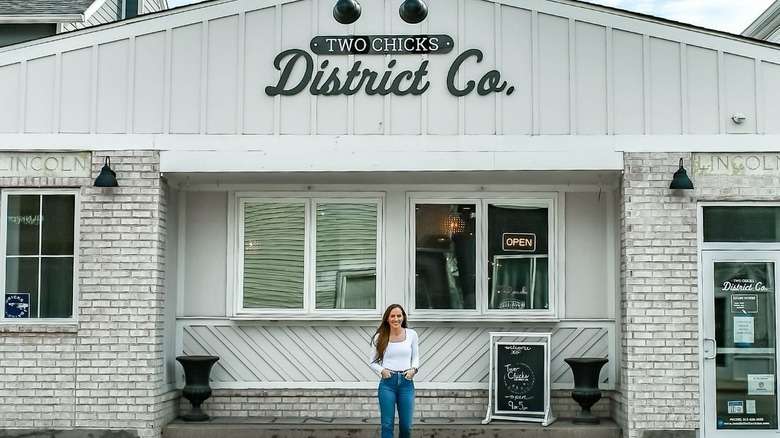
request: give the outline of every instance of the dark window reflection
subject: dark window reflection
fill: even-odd
[[[488,307],[492,309],[549,309],[548,209],[538,207],[495,205],[489,205],[488,210],[488,262],[489,288]],[[523,236],[533,243],[532,247],[513,247],[506,245],[504,241],[508,235]]]
[[[37,255],[39,248],[39,235],[41,218],[40,205],[40,195],[14,195],[8,196],[7,217],[7,239],[6,247],[7,255],[11,256],[16,255]]]
[[[72,315],[73,273],[73,258],[69,257],[59,257],[57,258],[43,258],[41,261],[41,278],[40,317],[45,318],[68,318]]]
[[[716,396],[718,429],[777,429],[776,360],[775,267],[773,262],[715,262],[713,284],[714,288],[716,351]]]
[[[43,212],[41,224],[42,245],[41,252],[44,255],[69,255],[74,253],[74,226],[75,208],[74,197],[70,195],[49,195],[43,197]]]
[[[415,305],[417,309],[476,309],[475,291],[476,277],[476,206],[472,204],[417,204],[415,214],[416,245],[415,264]]]
[[[780,242],[780,207],[738,206],[712,206],[703,208],[703,236],[705,242]]]

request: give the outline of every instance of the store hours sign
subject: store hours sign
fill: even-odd
[[[348,36],[315,36],[310,43],[311,52],[323,56],[323,60],[316,66],[313,55],[305,50],[297,48],[284,50],[274,58],[274,67],[281,72],[277,84],[266,86],[265,91],[268,96],[285,95],[295,95],[308,89],[311,95],[352,95],[362,91],[369,95],[421,95],[431,86],[428,69],[429,59],[422,60],[415,69],[396,69],[397,60],[391,59],[383,71],[365,68],[360,60],[355,61],[348,71],[331,65],[327,56],[348,55],[384,55],[425,54],[432,55],[448,53],[454,48],[454,40],[449,35],[352,35]],[[476,93],[480,95],[503,92],[510,96],[515,89],[503,79],[500,72],[494,69],[486,70],[473,78],[466,78],[461,85],[457,79],[464,65],[481,63],[484,56],[481,50],[472,48],[464,51],[457,56],[449,67],[444,83],[451,94],[458,97]]]

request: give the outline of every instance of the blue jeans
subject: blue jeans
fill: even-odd
[[[412,429],[414,405],[414,382],[405,378],[402,373],[395,372],[388,378],[382,378],[378,387],[378,396],[381,418],[381,438],[393,438],[395,412],[397,405],[398,410],[399,424],[399,438],[410,438]]]

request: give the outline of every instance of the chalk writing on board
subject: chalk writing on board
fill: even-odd
[[[515,355],[520,354],[525,351],[531,351],[532,348],[530,346],[512,345],[508,345],[504,347],[511,355]]]
[[[544,381],[545,365],[545,345],[536,343],[498,343],[495,368],[496,380],[496,411],[543,413],[545,406],[544,393],[546,385]]]
[[[505,385],[511,393],[521,395],[525,394],[533,387],[535,379],[533,370],[526,363],[521,363],[519,364],[506,364],[504,373]]]
[[[507,404],[511,410],[524,411],[528,410],[528,409],[522,401],[518,401],[510,400],[506,402],[508,403]]]

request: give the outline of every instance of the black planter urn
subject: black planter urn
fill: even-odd
[[[192,405],[191,410],[181,418],[185,421],[190,422],[207,421],[210,417],[201,410],[201,404],[211,396],[212,391],[209,382],[209,378],[212,367],[219,359],[219,356],[196,355],[190,356],[177,356],[176,359],[183,367],[185,375],[185,385],[182,390],[182,394]]]
[[[591,407],[603,396],[599,387],[599,377],[601,369],[609,360],[605,358],[587,357],[580,358],[565,358],[564,360],[572,370],[575,386],[570,396],[578,403],[582,410],[572,422],[576,424],[599,424],[600,420],[591,413]]]

